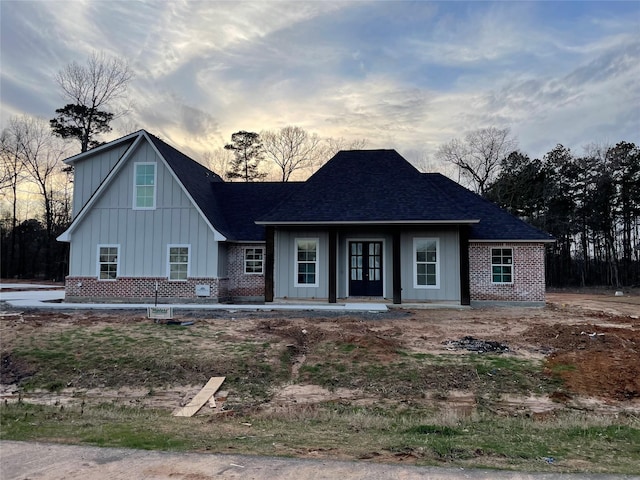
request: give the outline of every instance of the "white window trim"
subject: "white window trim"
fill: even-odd
[[[97,253],[96,258],[96,276],[98,281],[116,281],[120,276],[120,257],[121,257],[120,253],[121,249],[120,248],[120,244],[98,244],[96,252]],[[117,248],[116,273],[116,279],[104,279],[100,278],[100,264],[101,266],[100,257],[100,248]]]
[[[413,272],[413,287],[416,289],[440,289],[440,260],[441,258],[440,241],[439,237],[414,237],[413,240],[412,256]],[[417,279],[418,272],[417,252],[417,243],[420,241],[436,241],[436,285],[419,285]],[[431,261],[426,263],[432,263]]]
[[[515,267],[514,269],[515,261],[515,255],[514,247],[510,246],[493,246],[489,248],[489,261],[490,267],[489,272],[491,280],[491,285],[513,285],[515,276]],[[511,267],[511,282],[495,282],[493,279],[493,266],[507,266]],[[512,264],[493,264],[492,260],[493,256],[493,249],[501,249],[499,250],[509,249],[511,250],[511,254]]]
[[[167,244],[166,269],[166,273],[168,281],[173,282],[186,282],[191,276],[191,269],[190,271],[191,263],[191,244]],[[171,267],[170,258],[170,252],[171,248],[187,248],[187,279],[172,279],[170,276],[171,272],[170,265]]]
[[[302,288],[319,288],[319,276],[320,254],[320,243],[318,237],[309,238],[311,237],[296,237],[294,240],[294,286]],[[298,257],[298,241],[314,241],[316,244],[315,276],[315,280],[316,280],[314,284],[304,284],[298,283],[299,266]],[[311,263],[310,261],[305,263]]]
[[[265,263],[265,247],[261,246],[257,246],[255,247],[244,247],[243,252],[243,273],[246,275],[264,275]],[[262,258],[261,265],[262,267],[260,272],[247,272],[247,249],[255,250],[260,249],[262,252]]]
[[[155,162],[134,162],[133,183],[133,210],[155,210],[157,201],[157,176],[158,164]],[[154,182],[153,205],[150,207],[139,207],[136,205],[137,197],[137,167],[144,165],[154,165]]]

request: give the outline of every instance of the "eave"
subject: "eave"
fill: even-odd
[[[279,221],[256,221],[255,223],[260,225],[281,226],[332,226],[355,225],[374,225],[378,226],[383,225],[447,225],[470,224],[476,224],[480,222],[479,218],[470,220],[382,220],[360,221]]]
[[[555,243],[557,239],[476,239],[470,238],[468,242],[475,243]]]

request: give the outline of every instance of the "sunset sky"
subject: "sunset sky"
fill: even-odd
[[[61,96],[53,76],[70,61],[84,63],[93,50],[127,59],[136,75],[128,90],[133,108],[126,122],[155,134],[197,159],[230,141],[231,133],[240,130],[258,131],[296,125],[324,137],[365,138],[369,148],[394,148],[407,157],[432,156],[437,146],[471,130],[491,126],[510,128],[524,152],[539,158],[560,142],[580,154],[587,143],[611,144],[622,140],[640,142],[640,2],[519,2],[281,1],[245,2],[177,1],[1,1],[1,96],[2,128],[11,116],[25,114],[53,118],[55,109],[67,103]],[[112,139],[123,133],[115,123]]]

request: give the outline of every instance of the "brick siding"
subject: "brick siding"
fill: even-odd
[[[113,281],[99,280],[95,277],[67,277],[65,287],[66,300],[73,302],[92,301],[151,302],[155,300],[155,286],[158,282],[158,303],[183,302],[222,302],[236,299],[243,300],[264,300],[264,274],[244,274],[244,255],[246,247],[257,248],[264,248],[264,245],[229,245],[228,252],[228,278],[189,278],[185,281],[170,281],[165,277],[121,277]],[[210,286],[210,295],[205,297],[196,296],[195,287],[202,284]]]
[[[187,301],[217,302],[221,294],[226,295],[224,282],[215,278],[190,278],[185,281],[170,281],[166,278],[147,277],[143,278],[131,277],[121,277],[115,280],[99,280],[95,277],[70,277],[66,278],[65,291],[66,301],[100,301],[145,302],[153,301],[155,297],[155,286],[158,282],[158,303],[168,303],[176,300]],[[210,295],[206,297],[197,297],[195,291],[196,285],[210,285]]]
[[[537,243],[477,243],[471,242],[469,246],[470,274],[470,292],[472,301],[504,301],[545,302],[545,249],[543,244]],[[492,284],[491,248],[513,248],[513,284]]]
[[[264,300],[265,283],[264,274],[245,274],[244,271],[245,248],[263,248],[263,270],[264,268],[264,258],[265,248],[263,244],[233,244],[228,247],[227,255],[228,285],[229,296],[232,298],[253,298],[258,297]]]

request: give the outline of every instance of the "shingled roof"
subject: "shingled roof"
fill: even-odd
[[[397,223],[414,224],[471,224],[471,240],[484,240],[552,241],[552,237],[520,220],[497,206],[440,174],[422,174],[394,150],[359,150],[340,152],[277,207],[258,219],[258,223],[278,225],[313,224],[356,224],[360,223],[377,224]]]
[[[265,241],[264,225],[399,224],[471,224],[471,240],[553,241],[551,236],[531,226],[485,199],[440,174],[422,174],[394,150],[371,150],[341,151],[305,182],[266,182],[232,183],[224,182],[219,176],[149,133],[149,137],[211,224],[230,241]]]
[[[147,132],[150,139],[211,224],[229,241],[265,241],[265,227],[256,224],[255,220],[272,209],[298,187],[299,183],[246,182],[228,183],[223,181],[221,177],[173,147]]]
[[[554,241],[553,237],[521,220],[495,204],[472,192],[450,179],[438,173],[424,173],[423,176],[426,182],[439,189],[447,200],[455,204],[460,208],[472,212],[480,218],[480,222],[471,225],[470,240],[505,241],[541,241],[545,242]]]
[[[300,188],[304,184],[296,182],[236,182],[232,183],[216,183],[213,187],[216,203],[226,223],[221,232],[230,240],[237,241],[265,241],[265,230],[264,226],[256,224],[255,220],[263,216]]]
[[[428,186],[421,173],[394,150],[358,150],[340,152],[304,183],[301,188],[268,214],[258,219],[258,223],[269,224],[325,224],[348,223],[473,223],[481,220],[474,211],[461,209],[453,202],[446,201],[439,190]]]

